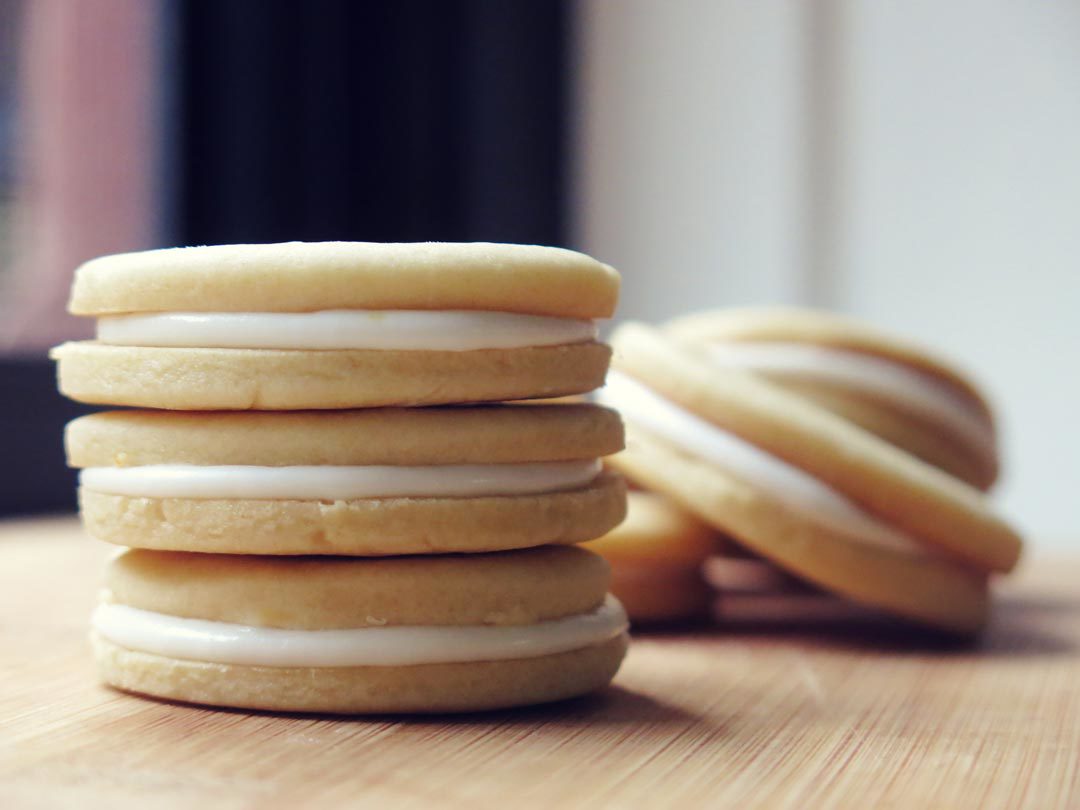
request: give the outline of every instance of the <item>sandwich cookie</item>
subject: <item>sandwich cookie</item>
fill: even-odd
[[[612,567],[612,591],[625,607],[631,619],[642,622],[665,621],[706,616],[712,592],[702,577],[702,563],[719,548],[717,536],[713,529],[663,496],[641,491],[629,492],[627,516],[624,522],[603,537],[587,543],[585,547],[603,556]]]
[[[618,473],[602,470],[599,459],[622,448],[624,435],[618,413],[592,404],[514,405],[318,412],[216,412],[118,411],[87,415],[68,424],[66,442],[69,465],[81,468],[79,496],[83,522],[90,536],[119,545],[179,551],[277,555],[334,554],[366,556],[488,551],[552,544],[570,544],[598,537],[619,523],[625,515],[625,485]]]
[[[718,368],[748,370],[787,390],[796,393],[979,489],[988,490],[999,476],[999,453],[993,413],[982,394],[967,378],[926,349],[885,334],[854,320],[829,313],[803,309],[767,308],[726,310],[688,315],[672,321],[667,330],[672,337],[697,348]]]
[[[736,369],[721,370],[648,327],[630,323],[615,332],[616,369],[599,399],[620,409],[627,424],[627,450],[608,461],[632,479],[669,496],[740,543],[803,580],[861,603],[953,632],[971,633],[983,626],[987,608],[987,576],[1013,568],[1022,544],[1016,533],[990,510],[981,493],[838,417],[751,374]]]
[[[61,392],[81,402],[181,410],[293,410],[460,403],[553,397],[590,391],[602,384],[611,351],[598,341],[595,320],[612,316],[620,282],[615,270],[582,254],[556,248],[478,243],[296,243],[179,248],[100,257],[77,270],[69,308],[73,314],[97,317],[97,340],[66,343],[54,349]]]
[[[600,557],[573,546],[470,556],[404,557],[383,559],[247,557],[128,550],[115,557],[108,566],[102,601],[93,616],[93,641],[103,680],[120,689],[183,702],[263,710],[346,713],[410,713],[475,711],[547,702],[585,694],[605,686],[617,671],[627,649],[627,618],[618,601],[607,595],[608,567]]]

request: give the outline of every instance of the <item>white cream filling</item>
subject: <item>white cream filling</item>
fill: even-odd
[[[352,349],[461,351],[534,347],[579,343],[595,340],[598,333],[595,322],[590,320],[487,311],[342,310],[331,310],[303,313],[171,313],[123,315],[100,317],[97,322],[97,339],[108,345],[155,347],[332,350]]]
[[[619,410],[626,420],[638,424],[689,453],[704,458],[767,495],[809,522],[852,539],[914,554],[925,555],[930,553],[926,547],[910,536],[879,520],[842,495],[808,473],[672,403],[625,374],[612,370],[607,376],[607,385],[596,394],[599,402]]]
[[[177,617],[117,604],[101,603],[92,615],[92,628],[103,638],[125,648],[171,658],[247,666],[298,667],[401,666],[532,658],[598,645],[628,631],[627,615],[619,602],[609,595],[601,606],[591,612],[528,625],[502,626],[392,626],[329,630],[296,630],[269,628]]]
[[[468,497],[535,494],[580,488],[594,480],[601,472],[601,461],[595,460],[509,464],[405,466],[297,466],[275,467],[247,466],[154,465],[128,467],[100,467],[84,469],[80,474],[80,484],[87,489],[100,493],[133,497],[213,499],[264,499],[343,500],[384,497]]]
[[[782,379],[816,381],[839,385],[888,402],[908,412],[942,425],[982,455],[992,459],[996,451],[993,427],[973,403],[928,375],[886,359],[828,347],[787,343],[714,343],[708,347],[708,357],[718,367],[743,369]]]

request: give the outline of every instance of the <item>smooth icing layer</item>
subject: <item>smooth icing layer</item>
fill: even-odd
[[[591,320],[488,311],[337,310],[302,313],[172,313],[121,315],[97,318],[97,339],[111,345],[154,347],[277,349],[310,350],[415,350],[460,351],[521,348],[581,343],[597,339],[597,325]]]
[[[627,375],[613,370],[608,374],[606,386],[596,394],[601,403],[618,409],[628,422],[634,422],[690,453],[706,459],[742,481],[760,490],[809,522],[856,540],[920,555],[930,553],[926,547],[913,538],[864,511],[853,502],[806,472],[778,458],[667,400]]]
[[[899,408],[942,425],[983,455],[992,458],[995,452],[995,439],[993,427],[974,403],[927,374],[884,358],[833,348],[803,344],[771,343],[714,343],[707,348],[710,361],[721,367],[748,370],[783,379],[815,381],[839,385],[894,404]]]
[[[343,500],[383,497],[467,497],[532,494],[569,490],[585,486],[600,474],[601,462],[595,460],[510,464],[405,466],[297,466],[275,467],[245,466],[155,465],[129,467],[98,467],[84,469],[80,474],[80,485],[95,492],[133,497],[169,498]]]
[[[293,630],[242,625],[171,616],[117,604],[102,603],[95,609],[91,626],[100,636],[124,648],[180,659],[249,666],[298,667],[397,666],[531,658],[558,653],[603,643],[628,631],[627,615],[619,602],[609,595],[603,604],[592,612],[529,625],[501,626],[380,626],[340,630]]]

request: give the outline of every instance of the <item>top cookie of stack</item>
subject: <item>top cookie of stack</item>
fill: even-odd
[[[70,308],[74,314],[98,317],[98,340],[66,343],[54,350],[62,393],[82,402],[180,410],[286,410],[431,405],[550,397],[588,392],[602,385],[611,350],[597,341],[594,319],[613,315],[620,281],[615,270],[582,254],[557,248],[483,243],[359,243],[329,242],[179,248],[109,256],[88,262],[76,272]]]

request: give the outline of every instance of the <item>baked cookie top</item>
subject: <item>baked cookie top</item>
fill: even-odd
[[[360,410],[307,412],[190,412],[114,411],[84,416],[68,424],[65,436],[69,464],[74,467],[128,467],[165,464],[282,466],[305,465],[393,465],[488,464],[585,460],[612,454],[623,447],[623,427],[617,412],[598,405],[583,404],[507,405],[428,408],[384,408]]]
[[[409,625],[432,626],[471,625],[525,625],[588,612],[603,604],[610,578],[608,564],[597,555],[577,547],[547,546],[533,549],[482,554],[358,559],[343,557],[300,557],[286,558],[127,550],[110,559],[105,575],[105,601],[172,616],[255,626],[310,630]]]
[[[291,242],[287,243],[185,247],[113,255],[93,259],[77,269],[68,308],[76,315],[170,312],[308,312],[345,309],[386,310],[482,310],[586,319],[611,317],[617,302],[620,278],[613,268],[582,254],[561,248],[489,243],[449,243]]]
[[[994,512],[979,491],[920,461],[842,419],[747,372],[718,368],[654,329],[640,324],[626,324],[616,331],[612,341],[615,352],[613,366],[695,418],[701,419],[808,473],[864,510],[925,544],[982,569],[1008,571],[1016,564],[1022,544],[1018,534]],[[645,428],[666,430],[665,425],[646,425]],[[626,411],[627,421],[634,422],[636,416]],[[614,396],[604,401],[619,406]]]

